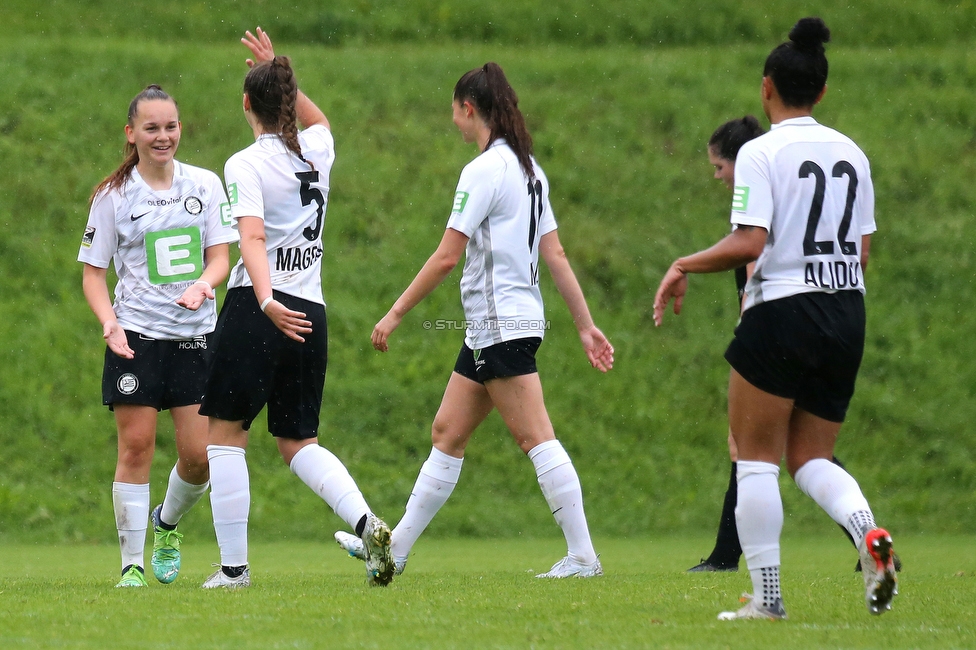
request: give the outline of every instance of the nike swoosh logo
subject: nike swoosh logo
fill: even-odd
[[[150,213],[152,211],[149,211],[137,216],[131,215],[130,216],[131,221],[135,221]]]

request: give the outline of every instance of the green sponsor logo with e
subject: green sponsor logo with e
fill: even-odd
[[[233,183],[227,186],[230,203],[230,205],[236,205],[239,199],[239,195],[237,183]]]
[[[459,191],[455,194],[453,207],[452,212],[455,213],[459,213],[463,212],[466,203],[470,195],[467,192]]]
[[[196,227],[188,227],[157,232],[146,233],[145,240],[149,280],[154,285],[159,285],[198,279],[204,268],[200,229]]]
[[[735,186],[733,192],[732,211],[746,212],[748,206],[749,190],[749,186]]]
[[[227,226],[232,226],[232,217],[231,208],[229,203],[220,203],[220,217],[222,225]]]

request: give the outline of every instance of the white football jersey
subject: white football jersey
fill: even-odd
[[[225,165],[225,175],[233,220],[243,217],[258,217],[264,221],[269,268],[273,289],[319,304],[324,304],[321,284],[322,232],[324,227],[329,189],[330,171],[335,159],[333,136],[324,125],[316,125],[298,133],[304,157],[315,165],[313,169],[288,150],[278,135],[264,133],[250,146],[232,156]],[[230,273],[228,288],[253,286],[241,259]]]
[[[512,339],[544,336],[545,328],[543,304],[539,284],[539,241],[541,236],[557,228],[549,200],[549,186],[546,176],[533,159],[535,178],[530,181],[523,171],[514,152],[504,140],[498,139],[462,170],[455,195],[453,208],[447,227],[458,231],[469,237],[460,288],[463,308],[467,322],[465,343],[474,350]]]
[[[805,292],[865,291],[863,272],[860,262],[862,236],[875,232],[874,193],[868,160],[856,144],[848,137],[807,117],[786,120],[773,126],[769,132],[743,145],[736,159],[731,221],[736,226],[760,226],[768,231],[767,242],[746,288],[744,310],[761,303]]]
[[[106,269],[113,260],[118,280],[115,290],[114,308],[118,321],[125,329],[139,332],[149,337],[170,340],[186,339],[213,331],[216,323],[215,301],[208,300],[195,312],[175,304],[188,286],[200,277],[204,269],[204,250],[211,246],[237,241],[237,234],[231,227],[229,206],[219,177],[211,171],[175,161],[175,171],[171,189],[162,191],[150,189],[135,168],[121,190],[101,191],[93,201],[78,257],[78,261]]]

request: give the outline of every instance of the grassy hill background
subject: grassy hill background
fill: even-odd
[[[736,318],[730,275],[693,277],[684,314],[655,331],[650,318],[654,289],[672,259],[712,243],[728,231],[728,192],[711,177],[704,144],[717,124],[746,113],[761,114],[758,92],[763,59],[810,6],[788,0],[771,14],[732,3],[570,2],[539,6],[499,1],[472,16],[461,2],[333,3],[321,10],[258,1],[241,10],[229,2],[135,3],[124,12],[102,0],[55,2],[7,2],[0,30],[0,228],[0,540],[113,540],[110,487],[115,461],[114,420],[100,403],[101,333],[82,296],[77,253],[91,187],[119,164],[127,102],[148,83],[159,83],[179,101],[184,129],[179,159],[220,172],[227,157],[252,139],[239,108],[246,50],[236,42],[244,28],[267,27],[280,53],[293,56],[301,85],[332,121],[338,150],[325,233],[324,283],[330,322],[330,363],[320,440],[346,462],[378,514],[396,522],[429,446],[429,427],[461,340],[461,333],[424,330],[423,320],[462,318],[455,276],[407,318],[383,356],[370,349],[369,332],[440,240],[459,170],[477,151],[462,143],[450,118],[451,89],[460,74],[491,59],[501,63],[520,96],[540,161],[550,178],[560,234],[598,322],[617,348],[617,367],[605,377],[589,369],[564,306],[544,276],[550,331],[539,357],[550,414],[580,473],[593,531],[629,535],[712,528],[727,480],[724,350]],[[847,2],[822,2],[818,10],[834,32],[828,94],[814,116],[855,138],[872,160],[879,226],[867,275],[868,339],[858,390],[836,452],[858,478],[879,519],[896,532],[969,533],[976,531],[974,416],[974,234],[976,118],[972,100],[976,81],[974,4]],[[490,417],[470,445],[460,486],[431,527],[433,535],[557,535],[532,471],[496,415]],[[252,532],[267,539],[328,537],[339,522],[280,462],[260,417],[251,432]],[[828,519],[784,478],[788,530],[823,529]],[[153,476],[154,503],[175,458],[171,425],[162,417]],[[213,535],[205,502],[180,527],[191,533]]]

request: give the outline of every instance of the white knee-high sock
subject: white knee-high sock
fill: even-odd
[[[244,448],[230,446],[208,445],[207,449],[211,480],[211,502],[214,522],[214,526],[223,566],[242,566],[248,563],[247,527],[250,503],[249,478]]]
[[[302,448],[292,459],[290,469],[334,510],[336,514],[354,529],[363,516],[371,512],[360,490],[342,462],[331,452],[317,444],[310,444]]]
[[[175,465],[170,473],[168,485],[160,513],[160,520],[166,524],[174,526],[178,524],[183,515],[187,513],[199,500],[206,492],[209,487],[209,481],[199,485],[188,483],[179,476]]]
[[[872,512],[855,479],[846,471],[829,460],[823,459],[813,459],[805,464],[796,471],[794,478],[798,487],[809,496],[836,522],[847,529],[859,546],[867,532],[876,527]]]
[[[144,569],[144,551],[148,522],[150,497],[149,484],[133,484],[114,482],[112,488],[114,511],[120,544],[122,569],[132,564]]]
[[[767,462],[738,460],[737,465],[737,505],[735,511],[739,539],[753,582],[754,596],[765,606],[770,606],[776,598],[780,598],[779,570],[780,562],[780,551],[779,540],[783,523],[783,509],[778,482],[779,466]]]
[[[446,503],[457,483],[463,462],[463,458],[454,458],[432,447],[430,455],[422,467],[407,503],[404,515],[392,532],[391,551],[396,559],[405,559],[416,541],[442,506]]]
[[[540,487],[554,517],[564,534],[567,544],[569,558],[585,564],[592,564],[597,558],[589,533],[584,511],[581,487],[578,475],[567,453],[558,440],[550,440],[534,447],[527,453],[535,468]]]

